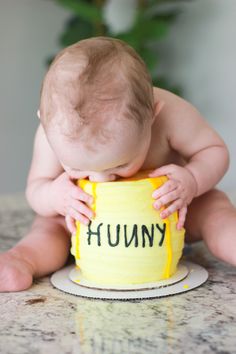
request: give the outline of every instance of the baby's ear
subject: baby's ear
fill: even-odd
[[[37,115],[40,120],[40,110],[37,110]]]
[[[157,101],[159,102],[155,102],[154,109],[154,116],[157,117],[161,111],[163,107],[165,104],[165,102],[163,101]]]

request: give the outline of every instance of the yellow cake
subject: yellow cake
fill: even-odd
[[[168,179],[164,177],[148,178],[147,173],[143,172],[131,178],[121,179],[111,182],[98,183],[87,180],[79,180],[78,185],[94,197],[92,208],[95,213],[95,217],[87,227],[81,223],[77,222],[77,232],[72,237],[71,253],[75,256],[76,266],[80,268],[84,280],[100,285],[107,285],[115,287],[115,285],[142,284],[159,281],[171,277],[176,271],[179,260],[182,254],[184,243],[184,229],[178,231],[176,227],[178,216],[176,212],[166,219],[161,219],[158,212],[153,206],[154,200],[152,196],[153,191],[162,185]]]

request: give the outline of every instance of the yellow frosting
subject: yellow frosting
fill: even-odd
[[[184,229],[178,231],[176,227],[178,219],[177,211],[165,219],[161,219],[159,212],[153,206],[154,200],[152,196],[153,191],[162,185],[168,179],[164,177],[147,178],[147,173],[143,172],[133,177],[110,182],[97,183],[86,180],[78,180],[78,185],[94,197],[92,208],[95,213],[95,217],[87,227],[77,221],[77,232],[72,237],[71,253],[75,256],[76,265],[80,268],[83,278],[94,283],[113,286],[124,284],[139,284],[166,279],[174,274],[184,246]]]

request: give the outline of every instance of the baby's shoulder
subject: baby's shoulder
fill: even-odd
[[[184,99],[177,95],[171,92],[157,87],[153,87],[154,97],[155,106],[159,104],[161,108],[158,114],[158,121],[163,127],[167,126],[168,130],[175,127],[175,125],[181,123],[188,124],[190,123],[189,119],[197,117],[200,117],[200,115],[196,108],[190,103]]]
[[[175,111],[175,115],[176,113],[176,108],[180,109],[184,109],[188,106],[190,109],[191,104],[187,101],[181,97],[167,90],[156,87],[153,87],[154,97],[154,103],[163,102],[163,108],[165,105],[165,111],[168,111],[168,113],[173,112]]]

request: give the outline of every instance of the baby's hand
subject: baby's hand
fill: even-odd
[[[178,210],[179,215],[179,219],[177,225],[177,229],[181,229],[183,227],[186,217],[187,207],[195,196],[197,192],[197,183],[194,177],[191,172],[187,169],[177,165],[172,164],[161,167],[155,170],[148,175],[151,177],[156,177],[165,175],[170,179],[160,187],[154,191],[152,195],[156,200],[152,205],[158,210],[163,206],[168,204],[167,208],[161,212],[160,217],[165,218],[173,213]]]
[[[85,192],[79,187],[75,185],[66,172],[64,172],[51,183],[49,194],[50,192],[49,199],[54,209],[58,214],[66,216],[66,223],[68,228],[71,233],[75,233],[76,229],[76,220],[77,220],[86,225],[87,225],[94,214],[92,210],[86,205],[86,203],[91,205],[93,201],[93,197]]]

